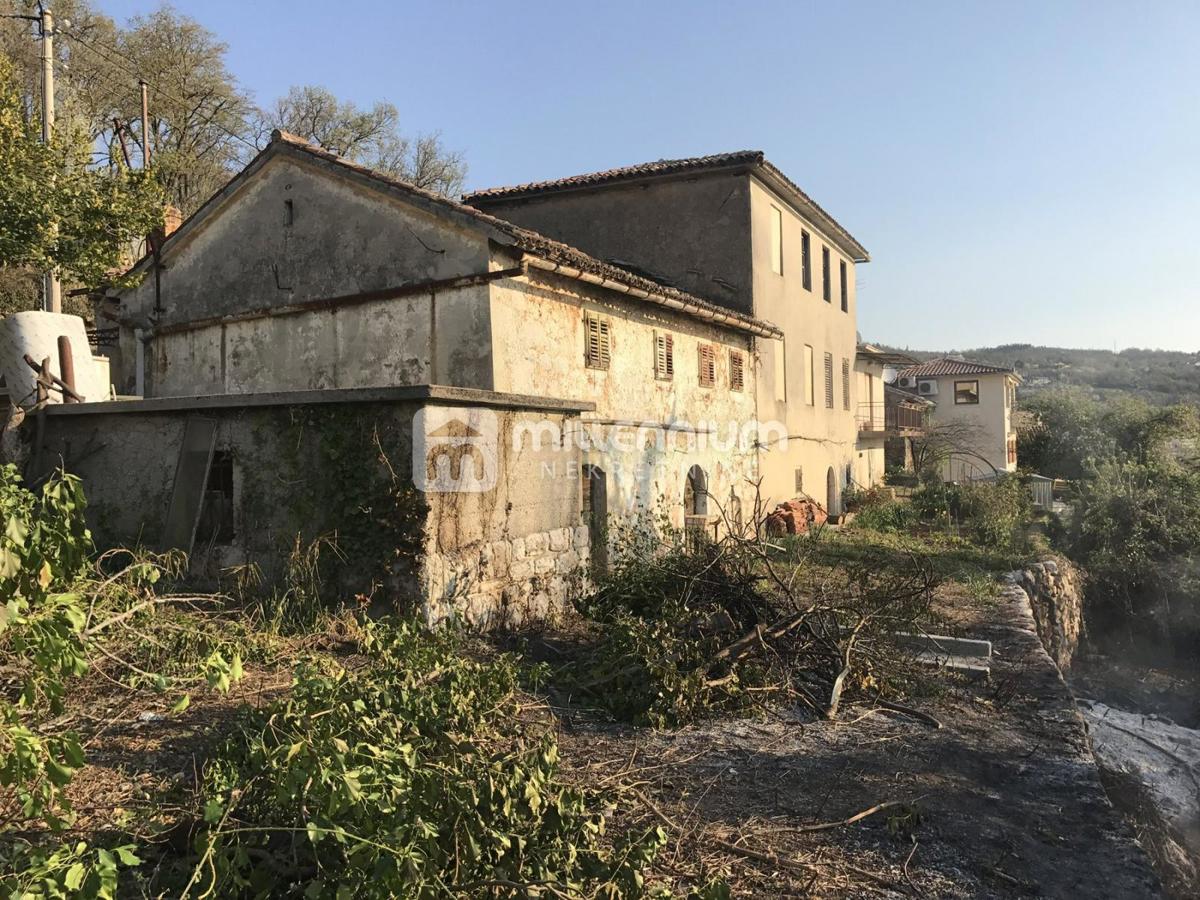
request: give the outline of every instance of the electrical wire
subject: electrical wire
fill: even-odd
[[[145,82],[149,88],[161,97],[186,108],[191,105],[189,101],[183,100],[162,89],[131,67],[136,65],[117,49],[109,48],[110,52],[118,57],[122,62],[117,61],[90,41],[75,33],[67,32],[68,36],[80,45],[85,47],[103,59],[138,79]],[[203,123],[211,125],[228,136],[244,144],[257,153],[263,148],[253,142],[220,124],[215,120],[221,111],[217,110]]]

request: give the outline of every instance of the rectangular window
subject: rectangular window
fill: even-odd
[[[803,467],[797,467],[794,471],[794,482],[795,492],[798,496],[804,494],[804,488]]]
[[[828,303],[832,303],[832,277],[830,257],[830,252],[828,247],[822,246],[822,267],[823,271],[822,275],[823,281],[822,280],[823,299]]]
[[[786,402],[787,398],[786,383],[786,343],[782,338],[772,344],[773,356],[773,377],[775,401],[780,402]]]
[[[824,356],[825,396],[825,407],[831,409],[834,407],[834,373],[833,354],[826,352]]]
[[[610,319],[591,313],[585,313],[585,361],[588,368],[602,369],[606,370],[610,367],[611,349],[611,342]]]
[[[847,278],[848,274],[846,262],[839,260],[840,290],[841,311],[848,312],[848,282]]]
[[[1009,464],[1015,464],[1017,461],[1017,436],[1010,436],[1007,440],[1007,460]]]
[[[715,350],[712,345],[702,344],[698,346],[698,384],[703,387],[711,387],[715,385]]]
[[[783,275],[782,230],[783,230],[781,209],[771,205],[770,211],[771,215],[771,261],[772,271],[778,274]]]
[[[955,404],[979,404],[979,394],[978,381],[972,380],[970,381],[955,381],[954,396],[955,400]]]
[[[850,392],[851,385],[850,370],[850,361],[846,358],[842,358],[842,382],[843,408],[848,411],[851,407]]]
[[[811,345],[805,345],[804,350],[804,370],[806,403],[810,406],[815,406],[815,367],[814,350]]]
[[[729,382],[731,391],[743,391],[744,387],[744,359],[743,354],[739,351],[731,350],[729,353]]]
[[[655,378],[661,380],[673,380],[673,334],[654,332],[655,351],[654,364]]]
[[[811,267],[810,262],[810,235],[805,231],[801,231],[801,255],[802,285],[805,290],[812,291]]]

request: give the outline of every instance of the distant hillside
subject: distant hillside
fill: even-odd
[[[897,348],[921,360],[946,355],[960,355],[969,360],[1014,368],[1024,380],[1021,392],[1027,395],[1051,387],[1071,385],[1092,389],[1100,396],[1115,392],[1133,393],[1151,402],[1162,404],[1181,402],[1200,404],[1200,353],[1131,349],[1118,352],[1047,347],[1024,344],[1009,344],[995,347],[943,352],[923,351]]]

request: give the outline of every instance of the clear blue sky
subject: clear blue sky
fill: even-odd
[[[933,350],[1021,342],[1083,347],[1143,346],[1200,352],[1200,2],[1183,2],[656,2],[283,2],[279,0],[180,0],[176,5],[227,40],[231,70],[263,103],[297,83],[317,83],[361,104],[384,98],[396,104],[410,131],[440,130],[447,144],[466,153],[470,188],[542,179],[657,159],[749,148],[761,149],[869,248],[873,261],[859,269],[859,324],[865,339]],[[155,6],[150,0],[96,0],[97,6],[120,20]]]

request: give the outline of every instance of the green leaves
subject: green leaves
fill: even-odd
[[[267,895],[287,890],[309,897],[431,897],[457,893],[455,887],[498,878],[575,885],[591,884],[598,896],[631,897],[642,894],[641,871],[660,843],[655,834],[606,850],[600,798],[565,785],[558,775],[554,737],[522,726],[516,713],[517,663],[509,656],[483,662],[470,658],[454,634],[426,632],[413,622],[366,623],[361,652],[367,661],[348,671],[317,661],[300,664],[290,696],[248,715],[237,732],[211,760],[205,772],[207,834],[201,840],[213,842],[215,875],[203,888],[225,897],[254,878],[255,890]],[[229,808],[246,830],[232,834],[215,827]],[[279,866],[245,851],[279,844]]]
[[[91,165],[90,144],[85,134],[58,132],[50,145],[42,144],[36,125],[27,117],[8,62],[0,57],[0,211],[5,227],[0,230],[0,266],[51,269],[92,286],[106,279],[111,270],[123,268],[123,255],[130,243],[162,224],[163,197],[151,177],[141,172],[98,170]]]

